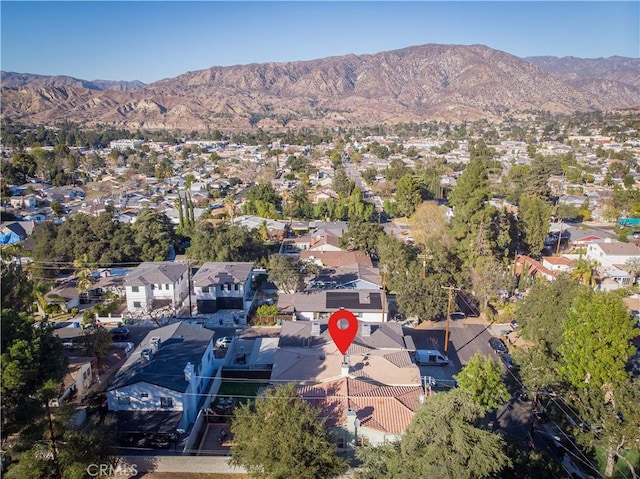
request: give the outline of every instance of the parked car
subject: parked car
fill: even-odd
[[[231,336],[227,336],[219,338],[218,338],[215,343],[216,348],[224,348],[224,349],[228,348],[231,343],[233,339]]]
[[[459,312],[454,312],[450,313],[450,319],[453,321],[466,319],[466,314],[458,311]]]
[[[510,370],[515,368],[514,362],[513,361],[513,357],[509,354],[501,354],[500,357],[505,367]]]
[[[519,326],[519,324],[517,320],[512,320],[510,323],[511,328],[514,330],[518,328]]]
[[[506,345],[502,340],[502,339],[495,337],[491,337],[488,342],[490,346],[496,354],[504,354],[508,353],[508,349]]]
[[[442,354],[437,350],[423,350],[419,349],[415,351],[415,357],[417,365],[434,366],[445,366],[449,363],[449,359],[446,355]]]
[[[126,340],[128,337],[130,332],[129,329],[123,326],[118,326],[120,327],[113,328],[109,330],[113,340]]]

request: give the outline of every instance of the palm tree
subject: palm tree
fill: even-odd
[[[574,268],[572,272],[572,278],[579,280],[583,284],[587,286],[594,287],[597,285],[596,269],[600,264],[596,261],[580,257],[577,261]]]
[[[233,194],[227,195],[224,202],[226,211],[230,218],[230,221],[233,222],[234,217],[235,213],[236,203],[235,198]]]
[[[292,205],[293,207],[291,193],[287,190],[286,190],[282,192],[282,196],[285,201],[286,205],[287,203],[289,207],[289,223],[293,222],[292,221]]]
[[[92,274],[92,269],[96,266],[89,263],[86,252],[81,258],[74,261],[74,266],[75,270],[74,275],[76,279],[78,289],[82,295],[87,293],[95,281],[95,279]]]
[[[43,281],[39,281],[34,283],[32,292],[33,294],[34,304],[37,308],[39,313],[44,317],[46,317],[46,311],[48,304],[46,296],[51,289],[49,284]]]
[[[18,264],[22,264],[21,260],[22,254],[22,245],[18,243],[7,245],[0,248],[0,252],[2,260],[9,262],[16,258],[18,263]]]

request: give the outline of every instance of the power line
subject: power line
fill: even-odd
[[[605,477],[593,464],[579,448],[577,448],[578,452],[582,456],[583,460],[576,457],[579,461],[581,463],[585,465],[590,469],[596,471],[599,476],[603,478]],[[551,417],[550,419],[557,431],[558,431],[570,442],[572,442],[572,438],[566,434],[566,433]],[[524,385],[513,372],[508,368],[507,371],[512,377],[520,386],[523,391],[529,390]],[[541,390],[536,390],[535,393],[536,395],[541,393],[547,396],[556,404],[553,397],[545,391]],[[559,445],[564,448],[562,444]]]

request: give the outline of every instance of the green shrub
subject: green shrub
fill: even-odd
[[[266,304],[258,307],[255,313],[257,315],[255,316],[263,317],[272,316],[272,317],[276,315],[278,310],[276,305],[266,305]]]

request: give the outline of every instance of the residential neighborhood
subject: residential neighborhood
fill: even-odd
[[[86,171],[70,185],[54,186],[35,176],[21,185],[6,185],[2,206],[3,267],[25,269],[41,286],[30,307],[64,347],[65,373],[51,407],[99,400],[102,414],[114,414],[118,454],[126,458],[141,450],[162,456],[224,457],[233,453],[235,415],[282,385],[294,384],[296,397],[315,408],[335,451],[353,461],[367,448],[404,440],[415,416],[432,397],[459,389],[460,375],[479,358],[489,358],[512,396],[503,398],[504,418],[484,419],[486,427],[502,434],[518,422],[517,439],[544,449],[542,435],[534,436],[526,411],[533,408],[516,401],[526,388],[519,375],[524,353],[536,343],[535,328],[517,323],[544,288],[566,288],[575,283],[594,294],[619,293],[624,318],[639,317],[640,233],[630,210],[639,187],[635,167],[640,151],[636,129],[623,142],[603,135],[569,135],[565,142],[539,139],[533,148],[526,141],[413,137],[367,135],[310,146],[275,142],[260,146],[224,141],[190,140],[174,143],[135,139],[115,139],[102,149],[69,151],[78,158],[102,159],[104,166]],[[329,316],[342,308],[357,317],[357,333],[346,354],[341,354],[328,331]],[[134,163],[150,154],[166,169],[133,173]],[[548,174],[539,186],[532,171],[540,165],[565,172],[561,175]],[[620,177],[618,154],[630,165]],[[499,338],[506,350],[495,351],[490,340]],[[636,372],[637,344],[628,370]],[[24,154],[42,155],[43,147],[33,147]],[[536,399],[535,407],[551,407],[548,400]],[[4,161],[16,152],[3,147]],[[467,199],[486,190],[476,204]],[[101,334],[108,339],[106,348],[99,347]],[[484,217],[466,209],[472,203]],[[419,359],[426,354],[443,361]],[[480,161],[484,170],[472,176]]]

